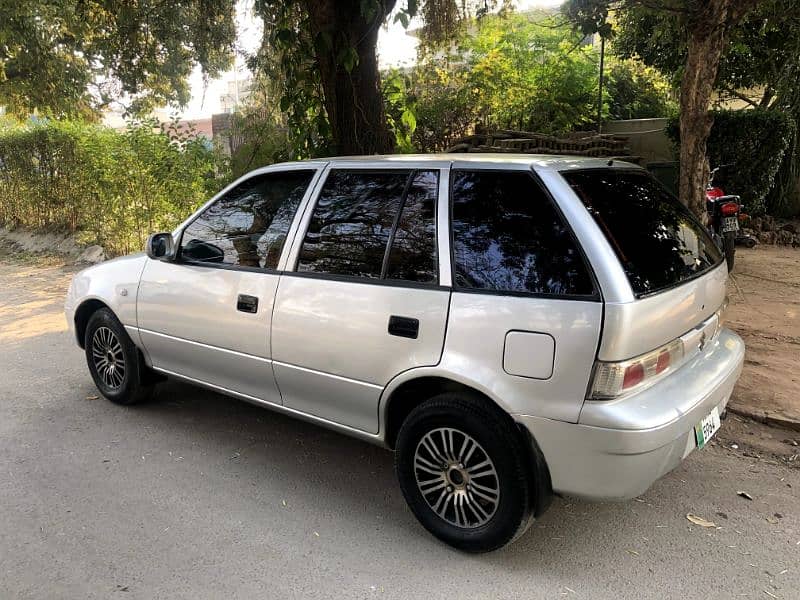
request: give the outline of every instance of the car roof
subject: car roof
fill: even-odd
[[[503,165],[529,166],[537,170],[563,170],[616,167],[627,168],[639,168],[638,165],[615,159],[569,155],[557,155],[514,153],[433,153],[427,154],[362,155],[358,156],[341,156],[313,159],[273,165],[275,167],[286,165],[315,165],[326,164],[356,166],[356,164],[375,166],[401,166],[405,163],[427,163],[432,167],[472,165],[477,166],[502,168]]]

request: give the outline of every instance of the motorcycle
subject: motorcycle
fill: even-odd
[[[748,235],[741,233],[740,220],[746,218],[740,196],[736,195],[726,195],[721,188],[713,185],[714,176],[721,168],[730,165],[722,165],[711,170],[706,188],[706,205],[708,216],[708,225],[710,232],[725,256],[729,273],[734,267],[735,246],[737,243],[750,248],[756,244],[756,240]]]

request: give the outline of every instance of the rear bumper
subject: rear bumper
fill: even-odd
[[[739,336],[724,328],[707,349],[658,384],[630,397],[608,402],[586,402],[580,416],[579,423],[569,423],[527,415],[514,415],[515,419],[529,430],[537,442],[548,465],[554,491],[594,500],[621,500],[634,497],[644,492],[659,478],[676,467],[695,447],[694,426],[716,406],[722,414],[742,369],[745,345]]]

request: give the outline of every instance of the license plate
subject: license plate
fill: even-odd
[[[722,231],[723,233],[727,232],[738,231],[739,227],[738,218],[734,216],[728,217],[722,217]]]
[[[696,442],[698,448],[703,448],[720,427],[721,423],[718,408],[714,407],[709,415],[708,415],[697,424],[694,429]]]

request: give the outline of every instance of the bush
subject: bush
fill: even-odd
[[[154,231],[170,230],[210,196],[221,185],[216,173],[217,158],[206,140],[171,136],[152,122],[134,124],[124,133],[100,126],[68,121],[45,121],[0,128],[0,224],[12,228],[20,226],[37,230],[63,230],[77,232],[80,242],[101,244],[111,256],[141,249],[148,234]]]
[[[670,95],[670,87],[668,81],[654,69],[632,59],[618,60],[611,62],[607,82],[608,112],[607,119],[618,120],[665,117],[674,112],[676,105]]]
[[[410,92],[414,99],[408,104],[414,104],[415,126],[411,139],[412,145],[418,152],[436,152],[443,151],[454,144],[460,137],[467,135],[480,120],[480,116],[474,96],[474,90],[464,83],[457,72],[450,73],[431,64],[416,66],[412,73],[412,84]]]
[[[777,174],[794,133],[795,125],[793,120],[783,113],[773,110],[754,109],[737,111],[727,110],[712,111],[714,121],[707,147],[710,166],[731,165],[721,169],[715,179],[715,185],[719,185],[727,193],[741,195],[747,213],[760,214],[771,211],[772,207],[767,205],[765,199],[775,183]],[[674,117],[668,125],[667,134],[679,144],[678,118]]]

